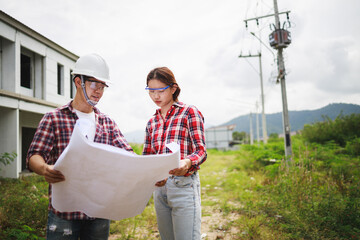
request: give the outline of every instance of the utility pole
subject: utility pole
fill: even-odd
[[[256,123],[257,137],[257,141],[259,147],[260,144],[259,129],[259,120],[258,105],[258,101],[256,101]]]
[[[248,25],[248,21],[256,20],[257,24],[259,19],[268,17],[275,16],[275,29],[269,36],[270,46],[277,49],[277,55],[278,73],[277,82],[280,82],[282,95],[283,111],[282,117],[283,117],[284,140],[285,148],[285,158],[291,161],[292,151],[289,119],[287,101],[285,79],[285,75],[286,75],[284,62],[283,55],[283,48],[285,48],[291,43],[291,39],[290,32],[281,27],[280,21],[278,16],[282,14],[287,14],[287,19],[289,19],[289,11],[279,13],[278,10],[277,0],[273,0],[274,2],[274,14],[258,17],[253,18],[244,20],[246,29]]]
[[[250,143],[252,146],[254,142],[253,138],[253,134],[252,119],[252,114],[250,111]]]
[[[267,132],[267,128],[265,112],[264,92],[263,89],[263,77],[262,70],[261,55],[261,51],[259,54],[259,61],[260,73],[261,91],[262,110],[262,125],[263,141],[265,145],[267,142],[267,137],[268,139]]]
[[[261,53],[260,51],[257,55],[253,55],[249,54],[250,55],[244,55],[240,54],[239,57],[239,58],[258,57],[259,59],[259,70],[261,90],[262,109],[262,128],[263,140],[266,145],[267,141],[267,132],[266,119],[264,107],[265,103],[264,99],[263,84],[262,64],[261,57]],[[259,139],[258,140],[259,142]]]
[[[278,53],[278,80],[280,81],[281,87],[282,96],[283,110],[283,125],[284,131],[285,157],[289,160],[291,160],[292,151],[291,140],[291,135],[289,120],[287,101],[286,89],[285,80],[285,75],[286,75],[284,62],[283,55],[283,47],[279,46],[281,47],[277,47]],[[274,0],[275,25],[276,27],[275,32],[281,30],[277,1],[278,0]],[[281,33],[281,38],[284,37]]]

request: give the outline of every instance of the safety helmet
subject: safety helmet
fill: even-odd
[[[95,78],[106,83],[111,83],[109,73],[109,68],[107,64],[103,58],[97,54],[93,53],[94,54],[90,54],[82,56],[77,60],[75,64],[75,68],[72,72],[72,76],[79,75],[83,75]]]

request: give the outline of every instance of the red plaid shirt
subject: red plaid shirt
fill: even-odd
[[[185,176],[188,176],[200,169],[200,165],[205,161],[207,157],[205,144],[204,125],[204,119],[200,111],[196,107],[177,102],[172,105],[165,118],[165,121],[161,116],[160,108],[158,109],[152,118],[147,123],[145,140],[143,152],[144,155],[170,153],[170,150],[164,146],[168,143],[175,142],[180,143],[181,159],[189,158],[192,162],[192,165]]]
[[[53,111],[45,114],[40,122],[28,151],[27,158],[27,167],[28,165],[28,161],[30,157],[36,154],[41,155],[48,165],[53,165],[57,160],[68,144],[70,140],[75,124],[78,118],[70,102],[68,104],[56,109]],[[132,149],[125,139],[116,123],[106,115],[102,113],[96,108],[94,108],[96,124],[96,130],[94,142],[107,144],[124,149],[128,151],[133,151]],[[51,204],[51,184],[49,184],[49,210],[53,211],[59,217],[70,220],[87,219],[92,219],[81,212],[59,212],[54,209]]]

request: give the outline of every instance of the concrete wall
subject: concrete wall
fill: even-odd
[[[9,91],[14,92],[16,91],[15,86],[15,75],[16,71],[15,68],[16,58],[15,43],[8,40],[2,37],[1,41],[2,45],[1,47],[2,53],[1,66],[0,87],[5,90]]]
[[[67,103],[70,99],[70,71],[75,67],[75,61],[42,43],[21,32],[17,31],[6,24],[0,21],[0,36],[2,44],[1,74],[0,81],[1,79],[0,87],[5,90],[29,96],[43,99],[50,102],[59,104],[61,105]],[[20,58],[22,50],[29,51],[34,53],[35,89],[27,89],[20,86]],[[57,92],[57,64],[64,66],[64,94],[60,96]]]
[[[20,158],[19,159],[20,146],[18,145],[19,139],[19,110],[17,109],[6,108],[0,107],[0,134],[1,132],[0,139],[0,154],[7,152],[9,153],[14,152],[19,156],[9,165],[5,166],[1,164],[0,176],[7,177],[18,177],[19,169],[20,168],[19,164]]]
[[[22,131],[23,127],[32,129],[25,129],[27,133],[26,141],[30,136],[29,132],[36,128],[43,115],[58,106],[65,104],[71,100],[70,96],[71,86],[70,72],[74,67],[77,56],[41,35],[0,11],[0,122],[0,154],[7,152],[9,153],[14,152],[18,155],[16,159],[12,164],[6,166],[0,165],[0,176],[5,177],[18,178],[19,174],[22,170],[22,157],[27,154],[22,148],[23,136]],[[32,63],[32,79],[31,88],[21,87],[21,53],[30,56]],[[63,94],[58,94],[58,82],[57,78],[58,64],[63,65]]]
[[[61,55],[57,52],[53,50],[48,48],[47,50],[46,61],[45,63],[46,67],[46,71],[45,73],[47,81],[46,82],[46,100],[52,102],[60,103],[63,104],[67,103],[70,99],[70,70],[74,68],[74,62],[66,57]],[[58,63],[64,66],[64,95],[57,95],[57,67]]]

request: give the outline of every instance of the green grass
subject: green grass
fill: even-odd
[[[0,239],[38,239],[40,237],[45,235],[45,225],[47,217],[47,208],[48,204],[47,189],[47,184],[42,177],[35,176],[33,177],[27,177],[23,179],[0,179]]]
[[[332,142],[324,144],[308,143],[300,137],[292,137],[294,155],[291,163],[283,161],[283,139],[273,139],[266,145],[241,145],[240,150],[223,152],[214,150],[208,150],[208,159],[201,167],[200,174],[201,182],[203,226],[206,225],[207,239],[360,239],[360,160],[358,155],[349,154],[345,149]],[[20,180],[0,179],[0,239],[35,239],[44,236],[46,222],[47,202],[47,185],[41,177],[34,176]],[[112,221],[110,227],[111,239],[159,239],[152,198],[143,213],[135,217],[118,221]],[[137,146],[136,151],[140,151],[141,146]]]
[[[232,152],[223,152],[209,151],[209,158],[201,170],[202,184],[208,187],[202,193],[204,199],[208,198],[212,199],[216,198],[216,206],[213,201],[203,201],[203,206],[212,208],[207,213],[217,210],[223,214],[224,219],[235,215],[237,219],[231,221],[228,227],[236,230],[225,234],[230,239],[359,239],[360,233],[360,185],[359,176],[360,162],[359,157],[353,157],[344,153],[341,147],[331,142],[325,145],[309,144],[299,137],[293,137],[293,161],[288,163],[278,158],[283,148],[283,139],[275,140],[265,146],[243,146],[241,150]],[[275,163],[269,161],[271,159],[279,159]]]

